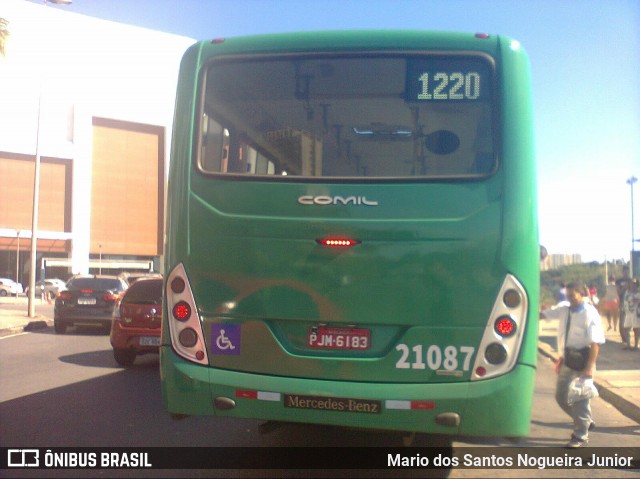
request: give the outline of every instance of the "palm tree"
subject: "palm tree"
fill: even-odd
[[[9,21],[3,18],[0,18],[0,55],[4,57],[6,53],[6,43],[10,33],[9,28],[8,30]]]

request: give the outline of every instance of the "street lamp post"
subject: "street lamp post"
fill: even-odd
[[[41,76],[41,84],[39,90],[37,122],[36,139],[36,148],[35,161],[32,217],[30,257],[30,272],[28,302],[28,316],[32,318],[35,316],[35,288],[37,260],[37,247],[39,204],[40,166],[41,162],[40,147],[41,118],[42,100],[42,74]],[[43,0],[46,7],[47,2],[59,5],[67,5],[71,4],[73,0]]]
[[[633,193],[634,185],[638,180],[634,175],[625,181],[630,185],[631,199],[631,258],[629,271],[630,273],[630,278],[634,277],[633,265],[635,248],[635,238],[634,215],[634,195]]]
[[[20,263],[20,237],[21,231],[17,230],[17,235],[16,266],[16,283],[20,283],[19,279]],[[18,295],[18,290],[16,290],[16,298]]]

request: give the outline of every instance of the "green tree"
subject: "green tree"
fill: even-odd
[[[4,57],[6,54],[6,46],[7,40],[10,34],[9,27],[8,29],[9,24],[8,20],[4,19],[5,18],[0,18],[0,55]]]

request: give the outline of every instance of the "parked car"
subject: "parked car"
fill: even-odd
[[[4,297],[10,295],[14,295],[22,293],[23,289],[21,284],[7,278],[0,278],[0,296]]]
[[[132,365],[137,355],[152,353],[158,353],[160,344],[162,309],[163,278],[140,278],[130,285],[115,309],[113,315],[110,340],[113,350],[114,358],[119,365],[127,367]]]
[[[144,278],[152,277],[153,278],[162,278],[162,274],[158,273],[150,272],[122,272],[118,276],[126,281],[130,285],[139,279]]]
[[[48,298],[52,299],[56,296],[58,292],[65,289],[65,281],[58,279],[55,278],[42,280],[37,281],[35,285],[35,293],[36,297],[41,294],[42,290],[42,286],[44,285],[44,291]],[[29,288],[28,285],[25,289],[25,294],[29,295]]]
[[[159,273],[147,273],[143,274],[133,274],[129,276],[127,280],[129,285],[131,285],[140,279],[149,278],[158,278],[162,279],[162,275]]]
[[[68,326],[81,325],[89,325],[102,326],[106,331],[110,331],[112,317],[115,306],[127,287],[127,283],[116,276],[104,275],[95,275],[93,276],[76,276],[67,281],[66,289],[57,293],[54,310],[54,328],[57,334],[64,334]]]

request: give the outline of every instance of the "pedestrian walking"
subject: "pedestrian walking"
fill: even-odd
[[[619,314],[619,302],[618,293],[614,276],[610,276],[608,284],[606,285],[604,297],[600,304],[600,311],[606,316],[608,325],[607,331],[613,329],[614,333],[618,328],[620,312]]]
[[[629,273],[629,269],[626,265],[623,269],[623,273],[622,277],[617,279],[615,284],[618,293],[619,303],[619,315],[620,313],[619,322],[619,331],[621,339],[623,344],[627,345],[627,332],[624,326],[625,320],[625,309],[623,304],[625,295],[629,287],[630,280]]]
[[[633,278],[629,284],[629,288],[626,292],[624,298],[623,307],[625,311],[625,316],[624,325],[626,340],[626,344],[622,349],[631,350],[638,350],[638,346],[640,337],[640,293],[638,283],[638,278]],[[632,329],[634,334],[634,347],[631,346],[631,333]]]
[[[589,431],[593,429],[595,424],[592,418],[590,398],[579,399],[570,403],[568,399],[570,386],[575,379],[586,380],[592,380],[595,373],[599,349],[599,345],[605,343],[605,338],[600,315],[594,306],[587,302],[585,296],[589,294],[584,288],[574,283],[569,283],[567,287],[567,299],[569,304],[543,311],[542,316],[548,319],[555,319],[559,321],[558,332],[558,344],[559,358],[555,366],[557,376],[556,391],[556,400],[559,405],[573,420],[573,432],[566,447],[573,448],[583,447],[587,445]]]

